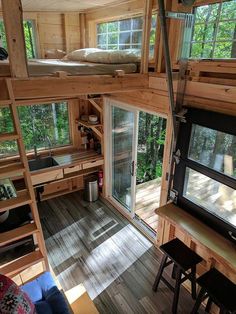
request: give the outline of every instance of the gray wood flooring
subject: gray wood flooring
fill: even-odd
[[[161,283],[158,293],[152,293],[152,286],[161,258],[161,253],[140,232],[112,207],[106,205],[100,200],[94,203],[88,203],[83,200],[78,192],[39,203],[39,210],[50,263],[62,286],[65,291],[83,282],[87,291],[100,313],[171,313],[171,306],[173,295],[165,285]],[[185,289],[181,288],[179,303],[179,313],[189,313],[194,303],[190,295]],[[167,271],[166,276],[170,277]]]

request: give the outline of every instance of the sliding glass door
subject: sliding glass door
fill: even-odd
[[[136,174],[136,160],[137,134],[136,130],[137,128],[138,112],[126,107],[124,108],[121,103],[109,100],[109,115],[111,134],[111,138],[109,147],[110,161],[110,196],[132,216],[134,215],[134,209]]]

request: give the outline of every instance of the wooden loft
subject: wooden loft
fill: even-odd
[[[172,164],[173,114],[170,102],[168,81],[163,42],[160,23],[157,23],[153,58],[149,61],[150,40],[152,21],[152,14],[158,14],[157,0],[98,0],[68,1],[2,0],[1,10],[5,25],[9,56],[9,66],[6,72],[0,75],[0,109],[9,107],[13,114],[14,132],[0,134],[0,141],[16,140],[20,148],[20,155],[0,160],[0,179],[7,175],[15,180],[14,174],[20,172],[21,176],[18,181],[25,180],[27,186],[20,186],[17,199],[0,202],[0,213],[25,204],[30,204],[33,215],[32,223],[7,233],[0,233],[0,247],[30,235],[38,236],[38,249],[30,256],[0,267],[0,271],[23,283],[29,279],[27,273],[36,272],[33,267],[39,262],[44,270],[49,269],[48,259],[52,254],[46,252],[41,226],[46,220],[40,222],[36,200],[47,201],[54,198],[52,212],[56,214],[57,198],[84,189],[84,178],[91,174],[104,173],[104,186],[100,195],[106,204],[111,204],[127,218],[133,222],[129,214],[122,212],[117,203],[112,201],[108,192],[111,183],[108,176],[111,156],[107,139],[111,138],[106,103],[112,101],[119,103],[135,111],[155,114],[166,119],[166,136],[163,151],[162,176],[160,180],[160,200],[155,214],[158,219],[157,226],[158,232],[153,239],[148,232],[146,236],[157,246],[177,237],[203,257],[204,261],[199,268],[198,275],[214,266],[235,282],[236,278],[234,244],[217,234],[220,243],[214,244],[215,233],[209,228],[202,227],[197,220],[171,204],[166,206],[170,187],[169,181],[173,174]],[[119,70],[109,75],[70,75],[62,71],[57,71],[51,75],[30,76],[24,38],[23,19],[35,20],[36,34],[37,57],[44,59],[49,49],[62,50],[68,53],[79,48],[92,48],[97,46],[97,24],[139,16],[143,17],[142,53],[137,73],[127,74]],[[178,58],[182,26],[178,20],[169,18],[167,22],[173,84],[174,102],[182,91],[183,109],[196,108],[236,117],[236,59],[222,60],[187,60],[183,81],[182,65]],[[25,106],[55,103],[60,101],[68,104],[71,143],[69,147],[57,148],[53,149],[53,158],[59,162],[58,168],[50,172],[48,168],[32,174],[28,166],[28,161],[36,159],[33,150],[25,154],[17,108],[21,106]],[[82,138],[79,134],[81,128],[90,128],[101,145],[100,154],[85,150],[81,153],[77,148],[82,145]],[[196,0],[193,6],[184,6],[177,0],[166,0],[165,5],[168,12],[191,13],[195,6],[214,3],[221,0]],[[92,125],[80,119],[82,115],[95,114],[99,117],[100,124]],[[40,153],[42,157],[52,153],[50,148]],[[226,254],[221,249],[224,244],[227,249]],[[44,202],[37,204],[42,210]],[[76,203],[71,195],[71,204]],[[50,210],[46,216],[50,219]],[[200,234],[204,228],[204,237]]]

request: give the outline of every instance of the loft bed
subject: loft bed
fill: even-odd
[[[80,75],[114,75],[116,70],[122,70],[126,74],[136,73],[138,68],[137,63],[112,64],[75,61],[56,59],[33,59],[28,61],[28,68],[29,76],[52,76],[56,73],[61,71],[66,72],[67,75],[71,75],[75,76]],[[0,61],[0,76],[5,77],[11,76],[9,61]]]

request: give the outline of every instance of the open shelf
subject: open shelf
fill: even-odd
[[[41,251],[35,251],[33,252],[28,254],[1,267],[0,268],[0,273],[6,276],[12,277],[15,275],[28,268],[35,264],[40,262],[44,260],[44,257]]]
[[[23,174],[25,170],[24,166],[20,163],[17,164],[7,165],[0,167],[0,179],[9,178],[13,176],[15,177]]]
[[[6,245],[10,243],[21,239],[34,234],[34,233],[38,232],[38,230],[35,224],[36,223],[30,223],[23,226],[17,228],[10,231],[4,232],[5,233],[0,233],[0,247]]]
[[[31,200],[29,195],[27,191],[23,191],[25,192],[19,192],[17,197],[1,201],[0,202],[0,212],[2,212],[25,205],[32,203],[32,200]]]
[[[84,126],[88,128],[94,129],[92,128],[102,127],[102,124],[97,123],[99,124],[91,124],[88,122],[82,120],[78,120],[79,123]]]

